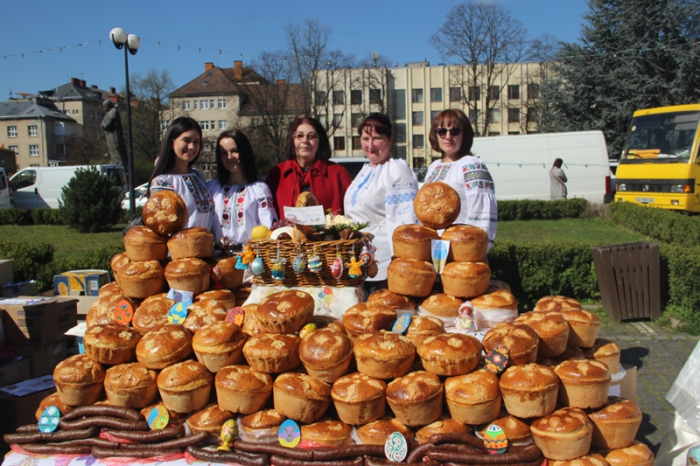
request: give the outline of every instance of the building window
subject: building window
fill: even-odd
[[[38,129],[37,125],[29,125],[28,128],[28,133],[29,137],[37,137],[38,135]]]
[[[19,146],[13,145],[8,146],[8,147],[10,151],[11,150],[15,152],[16,156],[20,155],[19,154]]]
[[[220,99],[218,99],[218,108],[222,109],[227,108],[227,103],[226,99],[222,98]]]
[[[17,127],[15,126],[8,126],[7,129],[7,133],[8,137],[17,137]]]
[[[393,126],[395,126],[394,136],[395,138],[395,142],[399,144],[404,143],[405,145],[406,141],[406,124],[404,123],[397,123]]]
[[[167,130],[169,123],[169,121],[167,120],[161,120],[160,124],[160,128],[161,132],[163,132]]]
[[[338,114],[335,114],[334,113],[332,122],[333,126],[338,127],[342,127],[343,125],[343,114],[341,113]]]
[[[526,119],[527,123],[538,123],[538,118],[537,111],[535,108],[529,107],[527,108]]]
[[[351,115],[351,119],[352,127],[357,127],[362,123],[363,119],[363,114],[361,113],[352,113]]]
[[[202,130],[209,130],[209,121],[200,121],[200,125]]]
[[[500,123],[501,119],[501,114],[500,109],[494,108],[489,110],[489,122],[492,123]]]
[[[182,109],[183,111],[187,111],[190,110],[190,101],[188,100],[183,100],[182,103]]]
[[[38,156],[40,155],[39,150],[39,146],[37,145],[30,145],[29,148],[29,155],[32,156]]]
[[[413,148],[415,149],[419,149],[424,147],[424,135],[420,134],[414,134],[412,140],[413,138]]]
[[[439,110],[435,110],[430,112],[431,118],[431,124],[432,124],[437,116],[441,111]]]
[[[489,133],[488,131],[488,136],[491,137],[500,136],[500,132],[494,131],[490,131]]]
[[[77,109],[73,109],[72,112],[72,114],[79,114],[79,110]]]
[[[450,102],[457,102],[461,101],[461,88],[459,87],[451,87],[449,91],[450,95]]]
[[[194,100],[193,103],[193,110],[198,110],[199,108],[199,102],[198,100]]]
[[[356,105],[362,104],[362,90],[351,90],[351,104]]]
[[[431,102],[442,102],[442,88],[431,88],[430,93],[430,98]]]
[[[476,122],[477,112],[475,109],[469,109],[468,113],[468,117],[470,121],[470,122],[474,123]]]
[[[316,91],[315,94],[315,102],[317,106],[324,106],[326,103],[326,95],[325,91]]]
[[[352,139],[352,149],[355,150],[362,150],[361,140],[360,136],[353,136]]]
[[[508,111],[508,122],[511,123],[519,123],[520,121],[520,109],[518,108],[509,108]]]
[[[203,110],[207,110],[209,107],[209,101],[205,99],[200,101],[200,109]]]
[[[334,137],[334,150],[337,151],[344,151],[345,149],[345,138],[341,136],[342,137]]]
[[[469,101],[478,101],[481,99],[480,92],[480,87],[478,86],[470,86],[469,89]]]
[[[405,96],[406,98],[405,90],[400,89],[398,90],[392,90],[391,109],[392,116],[393,120],[399,120],[406,119],[406,103]]]
[[[540,96],[540,85],[537,83],[529,83],[527,87],[528,99],[532,100],[534,99],[538,99]]]
[[[489,99],[493,101],[498,100],[500,97],[500,87],[496,86],[490,86],[489,89]]]
[[[412,89],[412,103],[423,103],[423,89]]]
[[[412,112],[412,125],[415,126],[422,126],[424,123],[423,112],[421,111],[416,111]]]
[[[214,99],[210,99],[209,102],[209,108],[211,109],[215,109],[215,101]]]
[[[55,147],[55,151],[56,155],[65,155],[66,153],[66,145],[64,144],[56,144]]]
[[[216,121],[212,120],[210,122],[210,128],[213,130],[217,129],[216,128]]]
[[[519,99],[520,97],[520,86],[518,85],[508,85],[508,98],[511,99]]]
[[[382,94],[381,89],[370,89],[369,92],[370,104],[381,104],[382,100]]]
[[[345,104],[344,97],[344,91],[342,90],[335,90],[337,91],[333,91],[333,105],[343,105]]]
[[[228,128],[228,124],[227,120],[218,120],[218,129],[221,130],[225,130]]]

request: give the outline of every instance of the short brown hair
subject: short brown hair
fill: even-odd
[[[468,118],[460,109],[448,109],[439,113],[434,120],[430,129],[429,139],[432,149],[439,152],[443,155],[439,145],[437,134],[435,132],[437,128],[450,126],[453,127],[460,127],[463,132],[463,137],[459,152],[460,157],[469,154],[473,143],[474,135],[474,131]]]

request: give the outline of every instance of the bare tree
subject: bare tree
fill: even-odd
[[[168,97],[175,87],[168,70],[159,71],[154,68],[145,73],[135,73],[130,76],[130,89],[132,96],[132,107],[131,111],[132,125],[132,136],[134,156],[153,161],[157,155],[161,145],[161,118],[163,110],[168,107]],[[121,112],[123,116],[126,112]]]
[[[552,65],[561,47],[560,42],[557,38],[549,34],[545,34],[530,41],[527,53],[528,60],[538,63],[538,71],[536,76],[530,75],[527,76],[527,82],[528,88],[526,98],[526,114],[524,119],[521,119],[521,129],[524,134],[532,131],[540,131],[539,123],[545,110],[543,99],[541,99],[540,89],[548,85],[553,76]]]
[[[451,78],[461,89],[461,99],[468,108],[474,122],[476,135],[487,135],[491,117],[492,110],[496,108],[508,80],[508,76],[514,71],[515,65],[526,57],[525,47],[527,31],[519,21],[511,17],[510,12],[500,5],[481,3],[463,3],[455,6],[448,12],[447,19],[439,31],[429,38],[430,44],[437,49],[446,63],[465,65],[451,68]],[[456,100],[457,96],[451,95],[449,100]]]
[[[74,135],[69,137],[66,143],[67,154],[66,159],[66,163],[70,165],[83,165],[102,164],[109,163],[110,158],[105,138],[99,138],[95,137],[93,132],[89,131],[84,131],[82,136]]]

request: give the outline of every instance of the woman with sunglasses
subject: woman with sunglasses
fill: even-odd
[[[404,160],[391,158],[392,140],[392,126],[389,118],[385,115],[373,112],[359,125],[358,130],[363,151],[368,160],[351,184],[345,195],[345,214],[355,222],[370,222],[369,226],[362,231],[374,234],[373,244],[376,248],[375,257],[378,268],[377,275],[366,280],[365,287],[369,293],[380,288],[386,288],[387,268],[393,255],[392,234],[399,225],[418,223],[413,208],[413,200],[417,192],[418,183],[415,175]]]
[[[284,219],[284,206],[296,206],[297,199],[302,192],[311,192],[325,212],[330,209],[333,213],[343,214],[343,201],[345,193],[352,180],[346,168],[329,160],[332,154],[327,134],[319,121],[311,117],[300,117],[292,121],[289,128],[285,153],[287,160],[279,164],[268,172],[266,182],[271,190],[279,218]]]
[[[455,223],[468,224],[481,228],[488,234],[490,250],[496,235],[497,227],[497,207],[493,180],[485,164],[470,152],[474,137],[474,133],[468,118],[460,109],[447,109],[437,115],[431,127],[429,138],[432,149],[441,153],[441,158],[430,165],[426,173],[425,182],[441,181],[449,185],[458,192],[461,202],[461,211]]]
[[[215,216],[213,231],[217,245],[223,237],[228,243],[244,244],[251,236],[251,231],[255,226],[263,225],[269,228],[277,218],[269,188],[265,183],[257,181],[257,171],[252,147],[247,137],[240,131],[233,129],[221,133],[217,139],[216,150],[217,179],[210,180],[207,186],[214,200]]]

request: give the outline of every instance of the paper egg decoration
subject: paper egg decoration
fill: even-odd
[[[148,425],[153,429],[163,429],[168,425],[170,417],[169,412],[165,406],[159,404],[150,410],[148,417]]]
[[[392,432],[387,439],[385,443],[385,456],[391,461],[399,463],[404,460],[408,451],[408,446],[406,440],[402,434],[398,432]]]
[[[173,305],[168,312],[167,317],[168,322],[174,324],[182,324],[187,317],[187,309],[183,303],[184,302],[178,302]]]
[[[288,419],[281,424],[278,433],[278,439],[280,444],[285,447],[292,448],[296,447],[300,443],[301,439],[300,433],[300,429],[297,423],[292,420]]]
[[[44,410],[41,415],[38,423],[39,431],[43,433],[47,433],[54,432],[58,428],[60,419],[60,413],[59,409],[55,406],[51,405]]]
[[[508,447],[508,439],[502,428],[497,425],[493,424],[487,427],[483,433],[484,443],[489,453],[496,454],[504,453]]]

